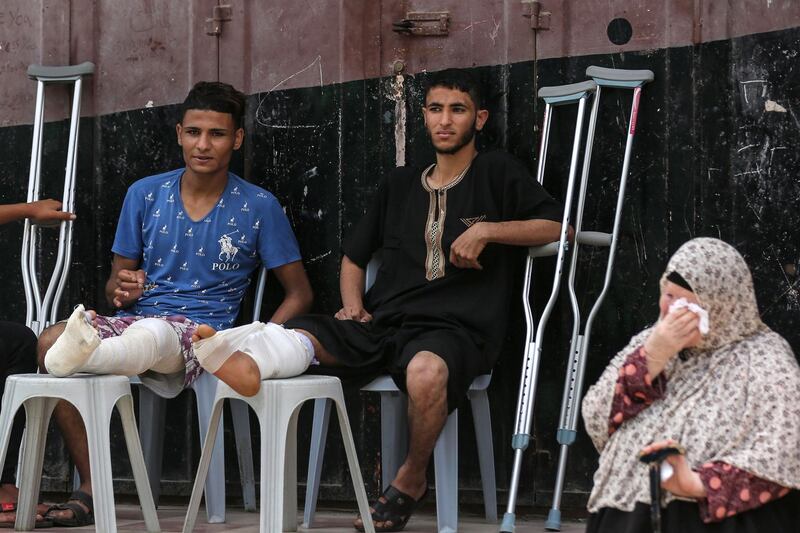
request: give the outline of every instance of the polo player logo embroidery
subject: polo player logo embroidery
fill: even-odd
[[[218,241],[221,250],[218,256],[220,263],[212,263],[212,270],[236,270],[242,266],[238,263],[231,263],[239,251],[239,247],[234,244],[231,235],[239,232],[237,230],[231,233],[222,235]]]
[[[486,218],[486,214],[476,217],[464,218],[460,218],[460,221],[465,224],[468,229],[470,227],[477,223],[484,221]]]

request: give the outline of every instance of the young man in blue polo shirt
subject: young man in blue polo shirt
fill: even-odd
[[[280,204],[269,192],[241,179],[227,170],[234,150],[240,149],[244,134],[241,124],[245,105],[244,95],[225,83],[200,82],[192,89],[183,105],[181,122],[176,126],[178,143],[182,148],[186,167],[143,179],[130,186],[123,206],[113,247],[112,271],[106,286],[107,300],[120,311],[113,317],[96,316],[79,306],[66,327],[60,323],[44,331],[39,340],[40,366],[62,377],[79,371],[102,374],[140,375],[143,383],[166,397],[176,395],[202,372],[192,349],[192,335],[201,323],[220,331],[231,327],[239,311],[241,300],[257,267],[264,264],[284,287],[285,297],[271,318],[276,324],[309,310],[313,295],[301,262],[298,245]],[[91,477],[85,431],[80,416],[72,406],[63,401],[54,411],[71,456],[81,476],[81,486],[60,509],[53,508],[47,515],[58,525],[83,525],[91,522]],[[259,371],[254,363],[242,371]],[[69,327],[83,323],[91,328]]]

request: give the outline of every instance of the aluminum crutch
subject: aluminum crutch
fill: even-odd
[[[571,258],[567,284],[573,315],[573,327],[570,349],[570,355],[563,395],[557,439],[560,449],[556,483],[553,495],[553,502],[545,524],[547,530],[559,531],[561,525],[560,506],[566,470],[568,448],[576,439],[581,394],[587,353],[592,325],[610,285],[621,218],[642,86],[653,80],[654,76],[650,70],[633,70],[611,69],[589,66],[585,74],[592,78],[597,86],[587,133],[575,225],[576,236]],[[601,93],[603,88],[630,88],[634,91],[622,169],[614,217],[612,233],[582,230],[584,208],[596,123]],[[591,309],[581,334],[581,316],[575,289],[575,278],[579,253],[582,245],[609,248],[604,282],[601,290]]]
[[[520,386],[514,434],[512,440],[512,447],[515,451],[512,475],[509,491],[507,510],[503,517],[500,532],[514,532],[515,508],[523,453],[529,444],[536,384],[541,356],[545,327],[557,299],[564,259],[567,251],[571,206],[581,143],[586,101],[596,91],[596,85],[592,80],[581,83],[541,88],[537,95],[545,100],[544,123],[538,161],[537,180],[541,185],[544,179],[546,157],[549,141],[550,127],[555,107],[577,103],[578,109],[567,186],[560,238],[558,242],[530,248],[527,256],[523,292],[523,303],[527,327],[522,370],[522,382]],[[538,327],[534,324],[530,307],[531,279],[533,258],[556,255],[556,267],[550,297],[540,317]]]
[[[32,202],[39,200],[41,170],[42,140],[44,121],[45,85],[74,83],[62,203],[62,209],[72,212],[74,208],[74,193],[80,113],[80,100],[83,77],[93,75],[95,65],[89,61],[75,66],[56,67],[33,65],[29,66],[27,73],[30,78],[37,81],[37,91],[27,201]],[[24,226],[21,263],[26,302],[26,325],[38,335],[47,325],[56,321],[56,314],[70,268],[72,241],[72,221],[62,221],[59,228],[58,249],[54,269],[43,298],[39,286],[37,272],[37,246],[39,226],[26,218]]]

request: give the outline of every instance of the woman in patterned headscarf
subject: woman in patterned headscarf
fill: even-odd
[[[638,460],[641,450],[649,452],[678,441],[687,453],[667,458],[675,473],[663,483],[663,532],[719,531],[724,532],[800,532],[800,491],[800,452],[800,369],[788,343],[760,320],[750,272],[743,258],[733,247],[717,239],[699,238],[685,243],[672,257],[661,280],[660,317],[656,324],[635,336],[613,360],[583,400],[583,414],[586,428],[601,456],[589,502],[588,532],[632,533],[650,531],[650,496],[647,467]],[[670,310],[671,304],[680,298],[699,305],[708,312],[709,332],[702,336],[699,331],[700,315],[686,307]]]

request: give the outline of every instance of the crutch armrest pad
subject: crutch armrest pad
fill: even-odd
[[[532,258],[553,256],[557,254],[559,249],[560,241],[549,243],[544,245],[529,247],[529,254]]]
[[[27,71],[28,77],[32,79],[41,79],[45,81],[59,80],[70,81],[83,76],[93,75],[95,68],[94,62],[85,62],[77,65],[65,66],[54,66],[30,65]]]
[[[639,85],[653,81],[654,77],[654,73],[649,70],[639,70],[619,69],[607,68],[596,66],[589,66],[586,71],[587,76],[593,78],[598,85],[613,85],[608,83],[604,83],[604,81],[613,82],[626,82],[624,83],[637,82]]]
[[[590,79],[586,81],[572,84],[553,86],[541,87],[538,92],[538,96],[547,101],[551,99],[561,102],[572,101],[576,101],[582,97],[587,93],[596,91],[596,83]]]
[[[612,241],[612,234],[608,233],[592,231],[579,231],[576,236],[576,242],[579,244],[584,244],[592,246],[607,247],[611,245]]]

